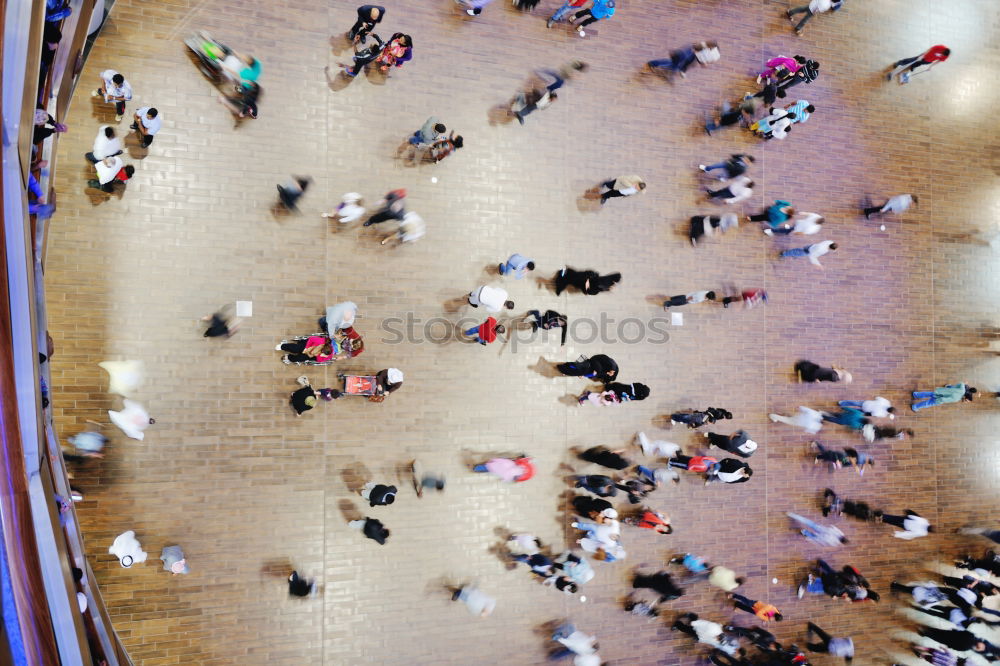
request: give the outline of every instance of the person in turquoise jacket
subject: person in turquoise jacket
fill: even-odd
[[[577,31],[580,37],[585,37],[584,27],[602,19],[610,18],[615,12],[615,0],[593,0],[592,6],[574,14],[573,19]],[[578,19],[585,19],[577,23]]]
[[[977,392],[976,388],[967,386],[964,382],[937,388],[932,391],[915,391],[911,393],[915,401],[911,404],[911,409],[915,412],[925,408],[941,404],[954,403],[965,401],[972,401]]]
[[[869,423],[869,420],[861,410],[854,408],[845,408],[841,413],[829,413],[825,412],[821,415],[824,421],[835,423],[856,430],[860,430]]]
[[[795,212],[790,202],[783,200],[776,200],[773,204],[761,213],[749,216],[749,221],[760,222],[767,222],[770,229],[776,229],[788,221]]]

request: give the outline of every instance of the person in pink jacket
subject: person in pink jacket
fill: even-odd
[[[311,336],[305,340],[296,340],[292,342],[284,342],[276,347],[276,350],[288,352],[282,359],[285,364],[310,362],[319,363],[324,363],[334,358],[336,350],[331,339],[321,336]]]
[[[489,473],[495,475],[503,481],[512,483],[528,481],[535,473],[533,462],[530,458],[522,456],[516,459],[500,458],[495,458],[481,464],[473,465],[472,471],[480,473]]]
[[[792,58],[780,55],[765,62],[766,68],[757,77],[757,83],[773,78],[777,78],[781,75],[783,70],[790,74],[796,73],[805,63],[806,59],[801,56],[796,56]]]

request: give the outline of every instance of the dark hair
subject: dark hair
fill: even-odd
[[[405,46],[409,47],[407,48],[412,48],[413,44],[412,38],[409,35],[406,34],[402,35],[401,39]]]
[[[836,250],[838,246],[837,243],[830,243],[832,244],[828,247],[831,251]]]
[[[886,411],[889,413],[895,413],[896,411],[895,407],[888,407]]]
[[[633,399],[638,401],[646,398],[650,395],[650,391],[649,387],[641,383],[635,383],[633,386]]]
[[[726,419],[731,419],[733,418],[733,414],[729,411],[725,411],[723,417],[721,418]]]
[[[453,146],[454,144],[455,149],[459,149],[463,147],[464,143],[464,138],[460,135],[455,137],[453,141]]]
[[[154,418],[150,418],[149,420],[149,424],[155,424],[155,420]],[[129,166],[130,167],[126,167],[126,169],[133,168]],[[134,172],[134,167],[133,170]]]
[[[123,167],[127,177],[130,178],[133,176],[135,170],[134,166],[130,165]],[[150,419],[151,424],[153,421],[153,419]]]
[[[257,60],[253,57],[252,56],[247,58],[250,66],[252,67],[257,64]]]
[[[974,394],[978,392],[977,388],[973,387],[969,387],[967,390],[968,393]]]
[[[947,48],[947,47],[942,50],[942,54],[947,57],[948,56],[950,55],[950,48]]]
[[[553,92],[550,95],[550,99],[554,101],[554,100],[558,99],[558,97],[557,93]]]
[[[751,188],[753,188],[755,184],[754,181],[750,180],[746,185],[746,187]]]
[[[934,526],[929,525],[927,528],[928,532],[935,532],[936,530],[934,527]]]
[[[876,603],[880,601],[880,596],[877,592],[872,590],[867,590],[867,598]]]
[[[743,585],[746,581],[747,580],[743,577],[738,577],[733,580],[739,585]]]
[[[155,118],[158,114],[158,110],[155,108],[149,108],[147,112],[147,116],[151,118]]]
[[[743,468],[745,470],[747,478],[752,477],[753,473],[753,471],[751,467],[747,466]]]
[[[439,133],[442,133],[446,131],[446,127],[443,123],[438,123],[434,126],[434,130]]]
[[[751,155],[745,155],[746,159],[750,162],[752,163],[755,162],[755,158]]]
[[[529,261],[526,265],[527,270],[534,270],[535,268],[535,264],[533,261]]]
[[[917,204],[918,202],[918,197],[915,195],[911,195],[912,200],[914,204]]]
[[[667,524],[663,526],[664,532],[662,533],[667,534],[671,534],[673,533],[673,529],[671,525]]]
[[[779,622],[783,620],[783,617],[781,613],[775,613],[773,618],[775,622]]]
[[[572,64],[572,68],[578,71],[586,71],[589,67],[588,63],[580,61],[574,61]]]
[[[120,86],[120,85],[124,84],[125,80],[124,76],[117,72],[112,78],[113,83]]]
[[[514,309],[515,305],[513,301],[512,300],[508,300],[504,303],[504,307],[511,310]]]
[[[714,291],[709,291],[706,295],[706,299],[709,300],[713,300],[713,302],[716,298],[716,295]]]
[[[815,112],[815,106],[811,104],[810,104],[805,107],[805,111],[811,113]]]
[[[841,544],[845,544],[848,543],[848,540],[846,536],[841,536],[840,535],[839,540]]]
[[[505,329],[503,325],[499,324],[497,324],[495,328],[495,332],[501,334],[505,332]]]
[[[445,482],[443,479],[439,479],[435,481],[435,488],[438,490],[443,490],[445,486]]]
[[[914,431],[911,429],[904,429],[902,432],[906,434],[910,437],[914,437],[915,435]]]
[[[638,185],[638,187],[641,191],[642,190],[646,188],[646,184],[644,181],[640,181]]]
[[[110,126],[109,126],[104,129],[104,133],[105,137],[109,139],[114,138],[115,134],[114,128]]]

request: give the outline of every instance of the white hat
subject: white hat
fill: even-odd
[[[606,508],[600,514],[610,519],[618,519],[618,513],[615,509],[611,508]]]
[[[387,376],[389,383],[394,384],[398,383],[403,382],[404,378],[403,372],[398,369],[394,368],[388,368],[387,372]]]

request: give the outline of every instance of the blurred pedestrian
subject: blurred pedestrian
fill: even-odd
[[[821,257],[839,248],[835,242],[827,240],[800,248],[787,249],[780,253],[780,257],[806,257],[815,266],[822,269],[823,265],[817,260]]]
[[[121,141],[116,135],[114,128],[108,125],[102,125],[99,129],[98,133],[94,141],[92,152],[86,153],[85,158],[93,164],[95,164],[107,158],[116,156],[122,154],[123,148]]]
[[[94,164],[98,178],[86,181],[89,187],[100,189],[106,193],[112,193],[117,182],[125,183],[134,176],[135,168],[131,165],[125,165],[122,157],[116,155],[108,157]]]
[[[308,188],[312,181],[312,178],[307,176],[295,176],[293,175],[284,183],[277,186],[278,193],[280,204],[289,211],[297,212],[297,202]]]
[[[742,595],[734,593],[729,593],[726,598],[731,599],[737,609],[753,614],[761,620],[765,622],[772,621],[781,621],[783,617],[776,607],[763,601],[756,600],[752,600]]]
[[[496,600],[492,597],[486,594],[473,585],[464,585],[459,588],[453,588],[452,601],[460,601],[465,604],[467,609],[473,616],[480,617],[487,617],[494,611],[496,604]]]
[[[624,451],[623,450],[613,451],[601,446],[597,446],[587,449],[577,456],[582,460],[615,470],[621,470],[631,466],[631,462],[620,454]]]
[[[729,213],[721,216],[692,216],[689,221],[690,225],[689,238],[691,242],[692,246],[697,246],[699,240],[703,237],[711,236],[723,233],[729,229],[738,227],[739,223],[737,214]]]
[[[794,27],[795,33],[800,35],[805,25],[815,14],[838,10],[842,5],[842,0],[810,0],[809,4],[798,7],[786,11],[786,15],[789,20],[794,20],[794,15],[801,13],[806,14]]]
[[[821,430],[823,423],[822,412],[800,405],[798,412],[793,417],[784,416],[774,413],[769,414],[769,418],[774,422],[780,422],[805,429],[810,434],[815,434]]]
[[[907,508],[902,516],[882,513],[880,517],[880,522],[897,527],[902,529],[893,533],[895,537],[910,540],[917,538],[926,536],[934,530],[927,519],[912,511]]]
[[[377,543],[384,546],[391,533],[378,519],[366,518],[357,520],[353,520],[348,523],[349,528],[361,530],[366,537],[377,542]]]
[[[938,63],[947,60],[950,55],[950,49],[943,45],[935,45],[922,54],[914,57],[907,58],[894,62],[886,76],[886,81],[891,81],[894,75],[899,74],[899,80],[901,84],[908,83],[913,75],[926,71]]]
[[[164,547],[161,552],[160,559],[163,564],[163,569],[170,572],[174,575],[188,574],[190,570],[186,562],[186,559],[182,548],[178,545]]]
[[[679,74],[682,78],[686,78],[686,70],[696,62],[703,66],[716,62],[721,58],[717,42],[711,41],[704,41],[671,52],[669,58],[648,61],[645,66],[646,70],[651,72],[656,71]]]
[[[881,206],[866,207],[863,209],[866,219],[873,215],[882,215],[886,213],[893,213],[899,216],[906,211],[910,206],[918,204],[918,196],[909,194],[902,194],[893,196],[887,199],[886,203]]]
[[[571,20],[580,37],[585,37],[584,27],[600,20],[609,18],[614,15],[616,6],[615,0],[592,0],[592,4],[589,8],[576,12]]]
[[[600,187],[608,189],[599,196],[602,205],[610,198],[631,196],[645,191],[646,185],[642,178],[636,175],[626,175],[602,183]]]
[[[752,155],[742,154],[733,154],[723,162],[709,165],[698,165],[700,170],[710,175],[713,170],[720,170],[725,173],[716,177],[720,180],[731,179],[743,175],[749,168],[755,159]]]
[[[364,224],[365,227],[369,226],[389,220],[402,221],[405,214],[405,207],[404,200],[407,194],[406,189],[398,189],[388,192],[380,203],[381,205],[378,211],[369,218]]]
[[[553,310],[546,310],[544,314],[537,310],[529,310],[527,316],[535,320],[529,322],[533,332],[540,329],[545,330],[549,330],[553,328],[561,328],[561,339],[560,346],[565,345],[566,339],[568,332],[568,317]]]
[[[672,307],[679,307],[684,305],[701,303],[707,301],[715,301],[717,294],[713,291],[700,291],[687,294],[676,295],[663,302],[663,307],[665,311]]]
[[[605,384],[612,382],[617,378],[619,370],[617,363],[611,358],[604,354],[596,354],[590,357],[582,357],[576,361],[556,364],[557,371],[566,376],[583,376]]]
[[[807,360],[800,360],[794,366],[797,376],[800,382],[842,382],[846,384],[852,382],[853,378],[851,374],[843,369],[836,366],[829,368],[823,367]]]
[[[495,318],[491,316],[479,325],[464,331],[464,335],[469,336],[475,336],[476,340],[479,344],[486,345],[491,343],[497,340],[499,335],[505,334],[505,327],[497,322]]]
[[[564,291],[571,286],[587,295],[595,295],[612,289],[621,279],[621,273],[613,273],[603,276],[592,270],[579,271],[567,266],[554,276],[555,288],[556,295],[560,295]]]
[[[807,623],[807,641],[813,634],[819,639],[819,643],[807,643],[806,646],[809,651],[813,652],[830,654],[832,656],[844,658],[845,662],[850,663],[853,661],[854,653],[854,644],[852,639],[848,637],[832,637],[811,621]]]
[[[722,199],[724,203],[732,205],[743,201],[750,198],[753,194],[754,181],[743,175],[728,181],[723,188],[717,190],[705,189],[709,199]]]
[[[302,578],[297,571],[292,571],[288,578],[288,587],[290,595],[298,597],[306,597],[311,595],[315,588],[315,580]]]
[[[493,458],[484,463],[472,465],[472,471],[479,473],[490,473],[505,482],[516,483],[527,481],[534,476],[535,470],[532,459],[524,455],[515,459],[503,458]]]
[[[743,458],[748,458],[758,449],[758,444],[750,438],[747,432],[741,429],[737,431],[730,436],[709,432],[703,433],[708,440],[708,447],[716,447]]]
[[[915,412],[930,407],[942,404],[964,402],[973,400],[977,392],[976,388],[967,386],[964,382],[937,388],[932,391],[912,391],[913,401],[910,408]]]

